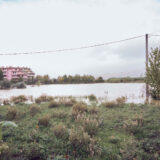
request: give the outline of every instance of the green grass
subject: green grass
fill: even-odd
[[[16,128],[3,128],[3,142],[9,146],[9,150],[4,153],[0,153],[0,160],[51,160],[56,157],[64,157],[64,160],[66,155],[69,155],[71,160],[77,159],[80,160],[150,160],[160,160],[160,106],[148,105],[138,104],[140,105],[136,105],[124,104],[126,105],[111,108],[107,108],[100,105],[95,107],[100,111],[95,115],[88,113],[90,112],[85,113],[85,117],[97,118],[99,122],[99,128],[96,133],[92,138],[96,139],[96,143],[94,147],[101,152],[93,154],[92,156],[82,148],[86,146],[82,146],[81,150],[77,150],[75,151],[68,137],[62,138],[58,138],[54,135],[53,131],[53,127],[58,124],[64,124],[68,130],[69,134],[73,128],[78,128],[83,126],[78,122],[71,116],[72,112],[72,107],[68,107],[60,106],[53,108],[48,107],[49,103],[45,102],[47,103],[39,104],[40,108],[40,112],[37,112],[33,117],[30,113],[30,105],[24,104],[14,106],[18,113],[13,121],[19,126]],[[9,106],[0,106],[0,121],[7,120],[7,111]],[[46,115],[50,116],[49,122],[49,126],[38,126],[38,120]],[[65,112],[66,114],[63,119],[57,116],[53,117],[54,113],[58,113]]]

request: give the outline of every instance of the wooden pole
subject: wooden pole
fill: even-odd
[[[148,61],[148,34],[145,35],[146,51],[146,71],[147,73]],[[149,86],[147,82],[146,83],[146,100],[148,103],[149,95]]]

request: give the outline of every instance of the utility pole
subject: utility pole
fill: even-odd
[[[147,73],[148,61],[148,34],[146,34],[145,37],[146,51],[146,71]],[[149,86],[147,82],[146,83],[146,100],[148,103],[149,95]]]

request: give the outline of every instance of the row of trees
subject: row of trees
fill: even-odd
[[[72,84],[87,83],[103,83],[104,81],[105,80],[101,77],[96,78],[90,75],[82,75],[84,76],[77,75],[73,76],[69,75],[60,76],[57,78],[52,79],[48,76],[50,75],[39,76],[39,75],[35,77],[32,82],[34,84]]]

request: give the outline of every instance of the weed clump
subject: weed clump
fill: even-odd
[[[126,103],[127,99],[127,97],[123,96],[122,97],[118,97],[116,100],[117,104],[121,105]]]
[[[86,132],[91,136],[96,135],[97,132],[99,128],[99,122],[95,119],[87,118],[82,120],[82,125],[84,129],[85,133]]]
[[[16,108],[12,107],[9,107],[6,115],[6,119],[9,120],[14,120],[16,117],[18,112]]]
[[[77,128],[72,128],[74,129],[71,129],[69,137],[69,140],[73,149],[74,150],[76,155],[74,156],[82,155],[80,156],[87,154],[91,156],[93,156],[99,152],[98,148],[97,147],[97,141],[93,138],[90,137],[87,132],[86,132],[81,128],[75,129]]]
[[[53,112],[52,116],[53,118],[57,118],[62,119],[67,117],[68,115],[69,114],[64,111],[55,111],[57,112]]]
[[[97,101],[97,97],[93,94],[92,94],[88,96],[89,101]]]
[[[19,96],[15,96],[11,97],[11,102],[15,103],[13,104],[18,104],[25,103],[28,99],[25,95],[21,95]]]
[[[59,106],[59,103],[53,100],[49,103],[48,107],[51,108],[55,108]]]
[[[57,124],[59,125],[55,125],[53,128],[53,132],[54,134],[57,138],[64,139],[68,138],[69,135],[68,130],[65,125],[61,124]]]
[[[108,102],[104,102],[102,105],[107,108],[112,108],[117,107],[117,103],[114,101],[110,101]]]
[[[44,94],[39,97],[35,99],[36,104],[37,103],[48,102],[53,100],[54,98],[52,96],[48,96]]]
[[[31,116],[35,116],[36,114],[40,112],[41,108],[35,104],[34,104],[30,106],[30,112]]]
[[[59,104],[66,107],[71,107],[78,102],[76,100],[75,98],[70,98],[68,99],[60,99]]]
[[[85,104],[81,103],[76,103],[78,104],[73,105],[72,110],[72,116],[76,119],[78,115],[81,115],[87,112],[88,110],[87,106]]]
[[[88,112],[90,114],[94,115],[95,113],[95,115],[99,113],[99,110],[95,107],[89,107]]]
[[[50,115],[44,115],[43,117],[38,120],[38,125],[46,127],[49,126],[50,119]]]

